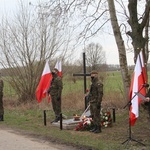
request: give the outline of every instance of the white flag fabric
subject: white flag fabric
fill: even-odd
[[[144,61],[142,53],[142,51],[141,51],[138,56],[137,59],[134,70],[131,81],[129,96],[130,100],[131,100],[130,115],[130,125],[133,126],[134,126],[134,125],[136,121],[139,116],[139,106],[141,102],[142,99],[136,95],[135,94],[136,92],[140,92],[141,94],[146,95],[146,88],[142,86],[147,82],[146,74],[146,70],[144,65]]]
[[[62,77],[62,65],[61,61],[57,61],[56,65],[55,66],[56,69],[58,69],[58,76]]]

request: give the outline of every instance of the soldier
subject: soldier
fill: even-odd
[[[52,101],[52,105],[55,115],[55,120],[50,123],[57,122],[60,120],[61,106],[61,96],[63,87],[62,82],[61,76],[60,78],[58,75],[58,71],[55,67],[52,71],[52,76],[53,76],[52,80],[50,84],[50,86],[48,90],[48,94],[50,94]]]
[[[4,110],[3,105],[3,88],[4,86],[3,81],[4,80],[0,79],[0,121],[3,121]]]
[[[98,72],[96,71],[92,71],[91,74],[91,81],[92,83],[90,88],[89,97],[90,106],[91,118],[92,116],[94,126],[93,129],[90,130],[90,132],[99,133],[101,132],[101,124],[100,115],[101,105],[103,94],[103,85],[98,79]]]
[[[148,113],[148,117],[147,117],[149,121],[150,119],[150,88],[149,88],[147,93],[145,97],[146,97],[146,101],[144,101],[145,106],[147,107]]]

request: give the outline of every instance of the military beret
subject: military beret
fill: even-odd
[[[91,74],[97,74],[99,73],[95,70],[91,71]]]

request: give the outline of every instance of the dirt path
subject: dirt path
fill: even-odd
[[[30,150],[62,150],[77,150],[72,147],[67,146],[63,145],[58,145],[54,144],[51,142],[46,141],[42,140],[32,137],[18,133],[15,131],[11,129],[0,129],[0,150]]]

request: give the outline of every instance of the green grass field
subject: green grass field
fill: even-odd
[[[15,92],[5,83],[4,94],[4,103],[5,111],[4,122],[1,122],[0,125],[2,127],[4,126],[13,128],[18,129],[22,132],[28,133],[33,135],[39,138],[45,138],[54,142],[59,143],[64,143],[70,145],[78,146],[79,149],[86,150],[121,150],[125,149],[136,150],[146,150],[150,149],[150,143],[149,145],[150,138],[149,134],[150,130],[149,125],[150,122],[147,122],[147,113],[141,106],[140,112],[140,116],[136,124],[132,129],[132,133],[135,139],[139,140],[145,144],[146,144],[146,148],[135,142],[130,142],[127,146],[121,143],[128,138],[128,108],[123,109],[126,103],[123,98],[122,87],[121,74],[118,72],[111,72],[104,76],[103,80],[104,84],[104,96],[102,105],[107,111],[111,111],[110,107],[115,107],[116,111],[116,122],[114,122],[112,127],[102,129],[102,133],[98,134],[94,134],[87,131],[61,130],[57,127],[52,126],[49,122],[53,120],[54,116],[52,108],[51,103],[48,104],[46,98],[42,103],[38,104],[35,99],[35,101],[31,103],[19,105],[16,102],[13,96]],[[80,77],[75,83],[71,80],[64,79],[63,82],[64,84],[62,100],[62,113],[69,117],[73,117],[73,114],[81,115],[84,110],[84,96],[83,81]],[[47,110],[47,126],[44,126],[43,114],[43,110]],[[87,82],[89,87],[90,83],[90,79],[89,77]]]

